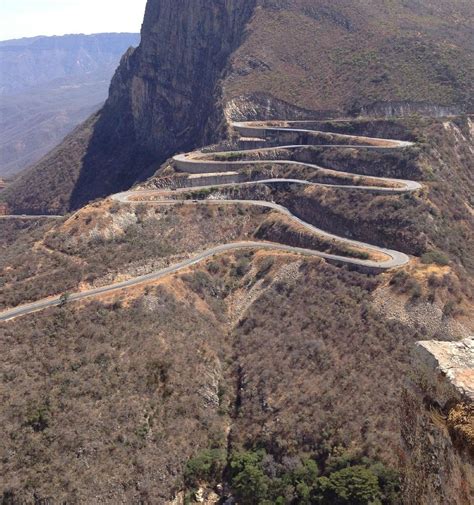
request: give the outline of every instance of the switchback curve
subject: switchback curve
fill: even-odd
[[[325,253],[320,251],[267,242],[240,242],[225,244],[208,250],[180,263],[158,271],[123,282],[70,295],[68,301],[76,301],[115,292],[123,289],[158,280],[164,277],[222,253],[246,249],[257,249],[274,250],[322,258],[338,264],[345,264],[377,273],[406,265],[410,258],[404,253],[337,236],[317,228],[294,215],[286,208],[273,202],[254,200],[180,200],[175,198],[179,193],[206,189],[253,185],[294,184],[366,191],[374,193],[389,193],[396,194],[418,191],[423,186],[414,181],[371,176],[363,176],[371,185],[355,185],[324,184],[301,179],[274,178],[234,183],[205,185],[196,187],[185,187],[172,190],[153,190],[129,191],[113,195],[112,199],[121,203],[160,205],[194,205],[198,204],[215,205],[248,205],[269,208],[286,216],[312,233],[351,247],[361,248],[386,258],[380,261],[348,257]],[[232,151],[233,157],[259,153],[260,159],[227,160],[228,152],[205,153],[201,151],[176,155],[173,160],[178,170],[202,175],[233,170],[251,165],[268,164],[296,165],[321,171],[329,175],[342,176],[356,179],[362,177],[351,173],[333,170],[302,162],[282,159],[264,160],[265,153],[271,151],[289,151],[311,145],[311,139],[305,143],[291,143],[287,145],[284,140],[291,137],[308,139],[311,135],[332,135],[317,130],[317,122],[305,121],[298,122],[284,121],[250,122],[233,123],[234,129],[243,137],[250,137],[263,141],[270,140],[273,146],[250,150]],[[342,143],[314,144],[319,148],[386,150],[407,148],[414,144],[405,141],[337,134],[333,137]],[[50,298],[18,307],[0,313],[0,321],[5,321],[49,307],[59,305],[63,300],[56,298]]]

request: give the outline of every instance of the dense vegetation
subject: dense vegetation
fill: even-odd
[[[338,479],[329,463],[344,447],[355,449],[357,456],[350,464],[379,496],[373,460],[394,466],[400,431],[394,413],[408,365],[409,342],[420,337],[412,329],[377,315],[370,307],[370,297],[378,281],[314,261],[303,264],[298,257],[242,254],[210,261],[204,269],[174,277],[158,286],[83,305],[68,305],[0,325],[2,348],[2,408],[0,421],[7,435],[1,440],[0,463],[5,495],[28,501],[33,495],[60,500],[90,501],[92,496],[113,496],[118,501],[153,503],[169,498],[181,488],[184,477],[194,470],[185,464],[207,447],[219,456],[226,453],[229,441],[236,465],[242,447],[255,447],[270,463],[274,457],[275,484],[294,486],[298,458],[313,458],[319,467],[315,489],[328,478],[336,487]],[[222,467],[205,459],[196,466],[209,466],[216,476]],[[232,478],[238,484],[240,470]],[[342,473],[342,481],[353,478]],[[294,457],[296,464],[283,462]],[[377,374],[377,385],[371,380]]]
[[[205,476],[224,476],[232,491],[245,502],[245,481],[254,474],[262,501],[289,503],[305,495],[309,503],[329,503],[360,492],[368,500],[395,503],[386,494],[396,486],[396,476],[381,467],[394,468],[403,456],[399,444],[399,397],[410,369],[410,344],[431,334],[423,327],[388,318],[374,306],[386,278],[374,278],[297,256],[244,253],[215,259],[195,270],[177,275],[158,285],[123,293],[117,298],[78,305],[69,304],[65,296],[63,306],[0,325],[2,400],[1,423],[7,435],[0,445],[0,473],[5,476],[4,499],[8,503],[29,503],[34,498],[85,502],[111,495],[115,501],[154,503],[170,499],[187,482],[192,488]],[[135,272],[161,251],[166,259],[171,250],[190,251],[208,244],[203,227],[225,241],[231,232],[246,235],[263,216],[241,208],[155,209],[138,205],[135,209],[105,202],[90,207],[61,224],[3,221],[6,241],[2,267],[7,282],[2,291],[23,300],[44,293],[27,291],[26,286],[48,294],[67,291],[69,279],[79,283],[85,272],[104,276]],[[403,271],[391,277],[391,295],[422,306],[446,295],[446,317],[451,317],[463,290],[447,266],[442,274],[432,274],[427,288]],[[349,450],[349,462],[332,465],[333,460]],[[431,255],[424,260],[444,263],[443,256]],[[38,245],[44,235],[46,250]]]
[[[227,476],[227,486],[240,505],[296,504],[305,505],[315,504],[324,505],[365,505],[398,504],[400,500],[400,481],[396,472],[387,468],[382,464],[356,454],[341,450],[329,456],[320,464],[312,458],[286,458],[281,462],[277,462],[265,449],[235,452],[230,456],[227,468],[224,454],[217,450],[206,450],[187,462],[185,473],[185,482],[191,486],[205,483],[216,486],[222,481],[223,474]],[[324,471],[319,468],[322,463]]]
[[[197,270],[174,277],[162,283],[105,300],[79,305],[68,304],[0,326],[2,399],[1,423],[7,435],[0,445],[0,467],[6,485],[0,489],[8,503],[28,503],[33,495],[46,499],[86,502],[98,496],[112,496],[115,501],[154,503],[169,499],[186,484],[188,489],[221,483],[244,503],[396,504],[399,482],[394,469],[403,453],[399,445],[399,397],[410,369],[410,344],[424,336],[423,331],[384,317],[372,305],[382,281],[315,261],[303,261],[298,257],[247,253],[216,258]],[[404,280],[397,279],[394,289],[403,289]]]
[[[210,312],[198,310],[195,297],[178,298],[164,286],[149,289],[143,298],[104,303],[93,303],[81,309],[66,306],[1,326],[1,363],[0,390],[2,407],[0,415],[3,433],[0,444],[0,502],[9,504],[52,503],[93,503],[100,501],[135,503],[162,503],[170,497],[176,476],[181,472],[181,463],[191,456],[190,432],[195,443],[207,446],[223,432],[222,421],[206,398],[206,391],[214,391],[207,374],[219,365],[219,357],[224,351],[221,344],[222,322]]]

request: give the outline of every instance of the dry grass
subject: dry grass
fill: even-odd
[[[449,411],[447,421],[447,425],[455,441],[460,448],[467,451],[470,457],[474,459],[474,406],[469,404],[461,403]]]
[[[378,282],[319,262],[305,262],[287,255],[267,255],[247,253],[210,260],[205,266],[117,296],[50,310],[0,325],[2,370],[0,392],[3,404],[0,419],[6,433],[0,445],[0,464],[5,483],[1,492],[11,492],[17,500],[30,500],[34,492],[38,497],[84,503],[99,499],[113,501],[162,503],[180,488],[183,464],[200,449],[212,447],[226,448],[228,428],[231,424],[230,442],[236,448],[243,444],[264,445],[277,459],[285,455],[314,453],[342,444],[357,446],[362,453],[393,463],[393,450],[398,444],[398,423],[392,413],[397,410],[398,394],[408,367],[408,343],[417,338],[412,329],[378,319],[370,309],[370,294]],[[255,291],[236,323],[232,316],[238,298],[243,300]]]
[[[454,4],[445,0],[433,4],[368,1],[357,5],[345,0],[298,0],[290,2],[269,2],[257,10],[250,25],[246,39],[233,58],[233,72],[224,84],[225,94],[228,98],[244,94],[265,93],[308,110],[353,110],[379,102],[420,102],[444,105],[464,104],[472,107],[474,67],[470,58],[470,20],[473,15],[472,4],[466,0]]]

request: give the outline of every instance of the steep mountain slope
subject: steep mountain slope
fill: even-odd
[[[7,198],[16,210],[62,210],[156,173],[130,192],[93,202],[64,217],[37,221],[8,216],[0,220],[0,310],[43,299],[43,308],[28,306],[23,317],[0,316],[0,422],[7,436],[0,437],[0,500],[7,505],[50,503],[129,503],[170,505],[232,503],[243,505],[470,505],[474,498],[474,448],[471,401],[445,393],[445,382],[410,359],[417,340],[458,340],[473,333],[473,205],[474,127],[470,116],[338,119],[298,124],[275,120],[226,125],[231,117],[307,118],[366,107],[389,113],[416,109],[437,115],[449,107],[469,107],[461,93],[451,103],[425,87],[421,105],[408,67],[390,66],[411,101],[401,103],[394,87],[374,83],[372,99],[365,95],[371,84],[348,88],[334,84],[334,97],[315,95],[296,67],[321,83],[328,68],[318,68],[317,44],[303,27],[319,26],[345,48],[380,47],[385,33],[415,20],[420,36],[439,42],[445,36],[466,55],[469,42],[457,38],[472,11],[470,4],[403,0],[352,2],[265,0],[257,1],[149,0],[140,48],[127,52],[114,79],[108,103],[35,168],[7,190]],[[364,261],[388,261],[381,249],[343,248],[350,238],[395,250],[404,261],[378,275],[366,274]],[[225,141],[160,163],[169,153],[225,136]],[[246,242],[246,250],[226,250],[205,259],[202,252],[221,244],[232,246]],[[298,58],[303,36],[314,45],[306,66]],[[125,289],[98,293],[96,289],[131,281]],[[296,247],[344,255],[317,257]],[[422,70],[430,55],[414,57],[413,64]],[[315,227],[341,235],[330,239]],[[455,77],[444,89],[459,89]],[[90,297],[77,300],[71,293],[87,293]],[[323,42],[322,61],[330,54]],[[339,59],[327,58],[337,68]]]
[[[355,113],[401,114],[413,111],[437,113],[467,109],[472,110],[474,89],[471,80],[474,70],[472,55],[474,48],[474,37],[471,29],[474,18],[474,10],[470,1],[444,2],[369,0],[355,3],[349,0],[296,0],[265,2],[256,10],[245,41],[233,56],[231,72],[224,84],[226,103],[236,97],[262,92],[271,97],[277,98],[306,109],[340,111]]]
[[[111,79],[125,50],[139,43],[139,34],[98,34],[94,35],[71,35],[60,37],[43,37],[1,42],[0,50],[0,175],[11,176],[37,161],[57,145],[66,135],[98,109],[106,99]]]
[[[433,5],[427,1],[384,1],[366,0],[355,7],[353,1],[299,0],[245,0],[237,4],[222,0],[190,1],[150,0],[147,7],[140,48],[126,55],[113,81],[109,98],[88,138],[84,150],[58,160],[58,152],[52,153],[17,182],[6,195],[12,210],[53,211],[59,196],[52,191],[34,191],[31,181],[41,172],[44,180],[54,180],[56,176],[49,166],[61,164],[68,173],[69,183],[62,186],[62,210],[78,207],[86,201],[121,189],[147,177],[171,154],[224,136],[224,116],[238,118],[273,117],[316,117],[320,114],[374,113],[395,114],[418,111],[434,114],[472,110],[473,68],[472,2],[461,0],[455,3],[442,0]],[[31,197],[25,199],[27,187]]]
[[[0,264],[3,282],[0,289],[3,308],[62,294],[60,305],[0,324],[2,368],[0,391],[4,405],[0,417],[8,435],[0,443],[0,474],[4,476],[3,501],[15,505],[39,500],[83,502],[189,503],[190,493],[232,496],[242,505],[295,504],[374,504],[396,505],[415,486],[417,505],[468,505],[473,494],[472,463],[456,453],[457,438],[446,431],[451,402],[426,406],[444,436],[437,436],[445,451],[436,450],[430,462],[410,443],[409,428],[417,424],[419,405],[404,398],[407,379],[419,373],[409,360],[412,347],[420,339],[453,340],[472,333],[472,283],[465,270],[472,264],[472,211],[464,199],[472,192],[468,175],[472,160],[472,125],[466,117],[449,120],[362,120],[318,123],[322,129],[416,140],[415,145],[401,141],[396,149],[343,146],[322,149],[317,144],[299,148],[298,155],[308,163],[317,155],[329,166],[349,170],[352,186],[331,188],[345,182],[290,159],[279,167],[268,150],[248,153],[252,176],[258,176],[257,160],[272,178],[287,176],[330,185],[301,188],[293,182],[276,189],[271,182],[262,182],[261,189],[240,186],[178,190],[189,175],[166,166],[144,186],[161,189],[155,202],[151,198],[156,192],[134,192],[136,201],[111,198],[94,203],[63,219],[37,224],[15,219],[0,220],[1,236],[5,238]],[[219,243],[261,240],[308,247],[308,237],[299,226],[287,222],[271,210],[226,200],[242,198],[283,202],[308,222],[330,229],[341,226],[355,238],[370,232],[370,242],[400,247],[415,257],[403,268],[374,277],[306,255],[254,249],[223,254],[159,279],[148,280],[128,289],[73,303],[67,293],[105,286],[163,269]],[[423,183],[416,191],[396,194],[361,189],[370,182],[362,174],[415,178]],[[223,163],[239,162],[235,143],[225,143],[230,151],[207,154]],[[313,140],[338,142],[344,137],[319,132]],[[448,453],[449,461],[438,476],[436,461]],[[204,171],[203,152],[188,156]],[[467,436],[460,446],[464,454],[472,449]],[[422,441],[425,449],[434,430],[430,426]],[[429,478],[430,485],[416,486],[419,476]],[[443,477],[443,489],[431,489]],[[415,467],[416,474],[397,473]],[[237,175],[248,175],[244,164]],[[218,179],[214,172],[203,176]]]
[[[363,454],[394,466],[398,435],[398,420],[389,414],[397,409],[397,395],[408,369],[405,350],[415,337],[415,330],[377,315],[369,305],[376,281],[325,265],[290,256],[273,258],[263,255],[221,258],[195,271],[128,294],[120,301],[112,298],[75,308],[55,309],[1,326],[2,405],[0,419],[7,435],[0,440],[0,466],[4,480],[0,488],[5,503],[30,503],[33,496],[57,502],[166,504],[183,488],[183,470],[188,460],[205,449],[237,451],[241,443],[266,450],[291,470],[306,454],[318,454],[323,462],[325,452],[343,455],[342,446],[349,447],[344,457],[356,460]],[[339,316],[335,320],[331,307],[337,302]],[[238,503],[261,504],[258,499]],[[377,383],[371,380],[372,373],[379,377]]]

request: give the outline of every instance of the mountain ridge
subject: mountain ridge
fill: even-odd
[[[123,53],[130,45],[139,43],[139,34],[96,34],[91,36],[75,35],[63,37],[43,37],[4,42],[0,48],[0,175],[11,177],[20,171],[37,162],[63,140],[75,127],[101,108],[107,96],[111,78]]]
[[[135,33],[102,33],[89,35],[79,34],[73,34],[61,36],[43,36],[20,39],[21,43],[14,39],[0,42],[0,94],[15,94],[22,91],[28,91],[31,86],[37,86],[56,79],[98,71],[103,67],[115,66],[126,48],[139,43],[139,36]]]

